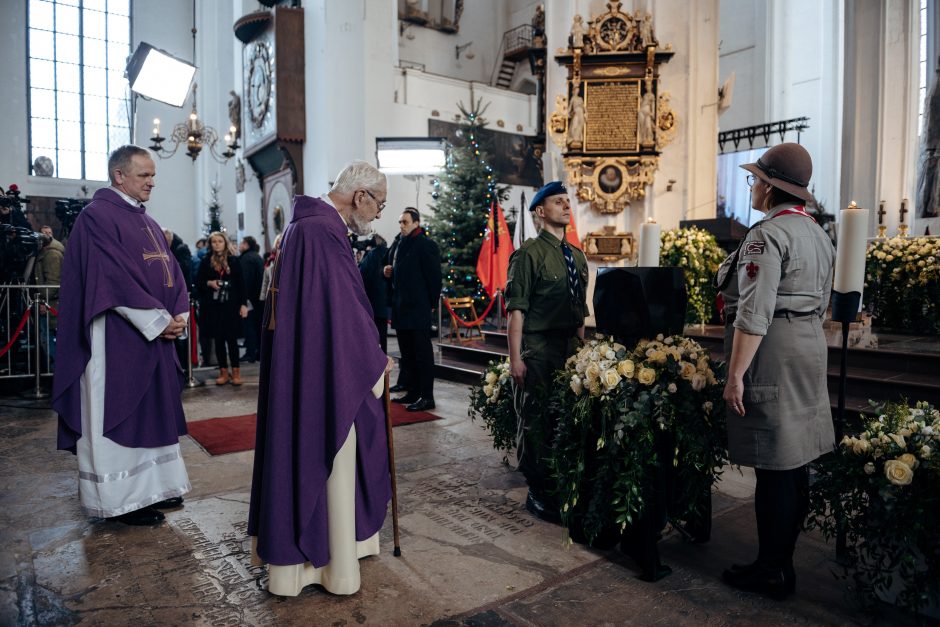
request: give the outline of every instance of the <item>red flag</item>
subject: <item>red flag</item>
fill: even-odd
[[[490,209],[484,240],[479,255],[476,268],[478,277],[488,295],[493,298],[497,290],[504,290],[506,286],[509,262],[509,258],[514,249],[506,221],[501,208],[497,203],[492,203]]]
[[[568,243],[575,248],[581,249],[581,245],[575,223],[574,207],[572,207],[570,215],[570,221],[566,231],[565,237]]]

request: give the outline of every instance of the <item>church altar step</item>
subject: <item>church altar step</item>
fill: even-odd
[[[868,399],[881,401],[905,398],[911,402],[922,400],[940,405],[940,353],[928,343],[903,340],[898,335],[888,343],[905,350],[856,348],[849,348],[846,388],[846,407],[848,415],[870,412]],[[467,384],[475,384],[490,361],[504,359],[508,353],[506,332],[484,331],[484,338],[462,345],[440,342],[439,347],[441,356],[436,366],[436,377]],[[702,331],[700,327],[689,327],[685,332],[710,351],[714,359],[723,359],[722,328],[712,326]],[[836,410],[841,348],[829,347],[828,385],[831,405]]]

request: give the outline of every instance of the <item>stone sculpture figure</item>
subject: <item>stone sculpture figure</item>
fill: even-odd
[[[569,120],[567,142],[568,147],[578,149],[583,148],[583,137],[586,120],[586,116],[583,99],[575,92],[569,105]]]

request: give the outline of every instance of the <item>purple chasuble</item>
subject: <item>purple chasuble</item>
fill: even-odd
[[[365,540],[381,529],[391,495],[384,413],[381,402],[370,390],[383,374],[388,359],[380,347],[370,305],[347,238],[347,228],[336,209],[320,199],[297,195],[294,200],[293,218],[283,236],[271,288],[276,288],[265,301],[256,443],[248,529],[249,535],[258,536],[257,553],[267,564],[288,565],[310,562],[318,568],[330,562],[326,486],[336,455],[355,424],[357,435],[355,539]],[[273,317],[274,330],[268,330]]]
[[[106,316],[106,347],[104,435],[122,446],[151,448],[173,444],[187,431],[180,396],[183,377],[173,342],[158,338],[148,342],[136,328],[112,309],[120,306],[139,309],[164,309],[174,316],[188,312],[188,294],[182,273],[167,245],[160,226],[139,207],[132,206],[111,189],[99,189],[78,217],[68,240],[62,270],[57,340],[58,354],[55,365],[52,406],[59,415],[58,449],[75,451],[76,442],[82,435],[80,380],[91,356],[90,330],[94,319],[101,314]]]

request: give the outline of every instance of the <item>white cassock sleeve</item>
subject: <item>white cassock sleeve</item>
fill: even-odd
[[[157,338],[170,323],[174,319],[166,309],[140,309],[125,307],[114,307],[115,311],[134,326],[148,341],[152,341]],[[181,314],[188,323],[189,312]],[[185,332],[180,339],[185,339]]]

